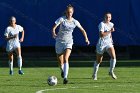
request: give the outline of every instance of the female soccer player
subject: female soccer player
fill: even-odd
[[[113,46],[112,36],[111,33],[115,31],[114,29],[114,25],[111,21],[110,23],[112,17],[111,14],[112,13],[107,12],[109,13],[106,13],[104,17],[104,21],[101,22],[98,27],[99,27],[99,40],[96,46],[96,60],[94,64],[94,69],[93,76],[92,76],[94,80],[97,80],[97,74],[99,67],[99,66],[102,61],[103,57],[103,53],[106,51],[110,56],[111,57],[110,62],[110,66],[109,75],[111,75],[113,79],[117,79],[116,75],[114,74],[114,70],[116,62],[116,59],[115,50]]]
[[[69,69],[69,57],[71,53],[73,42],[73,38],[72,33],[75,27],[77,26],[83,34],[85,38],[85,42],[86,42],[88,46],[90,42],[89,42],[86,32],[77,20],[72,17],[74,10],[73,6],[69,5],[68,5],[65,12],[66,14],[66,15],[59,18],[55,21],[55,24],[53,28],[52,29],[52,34],[54,39],[55,37],[56,41],[55,47],[58,61],[60,65],[61,73],[62,78],[64,78],[63,84],[67,84],[68,82],[67,78]],[[57,35],[55,31],[56,29],[60,24],[59,33],[58,31]]]
[[[10,70],[9,74],[12,75],[13,75],[13,54],[14,50],[17,56],[17,60],[19,69],[18,73],[22,75],[24,74],[22,70],[21,71],[22,66],[22,62],[21,51],[20,42],[23,42],[24,38],[24,32],[23,27],[20,27],[22,26],[16,24],[16,18],[12,16],[10,19],[10,24],[6,29],[4,35],[7,41],[7,45],[6,50],[8,52],[9,64]],[[22,36],[21,37],[19,41],[19,35],[18,37],[19,32],[22,32]]]

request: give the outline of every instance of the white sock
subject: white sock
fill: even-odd
[[[69,63],[67,62],[65,63],[64,64],[64,78],[67,78],[69,69]]]
[[[17,58],[19,70],[21,70],[22,66],[22,58],[23,57],[19,56]]]
[[[13,70],[13,61],[9,61],[9,67],[12,72]]]
[[[64,64],[61,64],[61,68],[60,66],[61,71],[64,71]]]
[[[93,75],[96,76],[97,76],[97,74],[99,67],[100,64],[95,61],[94,64],[94,68]]]
[[[113,72],[114,69],[116,64],[116,59],[110,59],[110,72]]]

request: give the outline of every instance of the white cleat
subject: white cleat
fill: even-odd
[[[113,73],[115,72],[109,72],[109,74],[113,79],[117,79],[117,76]]]
[[[93,80],[97,80],[97,76],[96,75],[92,75]]]

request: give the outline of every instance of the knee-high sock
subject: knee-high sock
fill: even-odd
[[[116,59],[110,59],[110,72],[113,72],[114,69],[116,64]]]
[[[96,76],[99,68],[100,63],[97,63],[95,60],[94,64],[94,68],[93,75]]]
[[[64,64],[61,64],[61,68],[60,66],[61,71],[64,71]]]
[[[22,66],[22,58],[23,57],[19,56],[17,58],[19,70],[21,70]]]
[[[9,67],[12,72],[13,70],[13,61],[10,61],[9,59]]]
[[[64,64],[64,78],[67,78],[68,77],[69,67],[69,63],[67,62],[65,63]]]

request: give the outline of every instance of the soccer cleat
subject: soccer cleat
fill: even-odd
[[[20,70],[17,72],[21,75],[23,75],[24,74],[22,70]]]
[[[97,75],[92,75],[93,80],[97,80]]]
[[[13,75],[13,71],[11,69],[9,72],[10,75]]]
[[[64,78],[64,73],[65,72],[61,71],[61,77]]]
[[[69,81],[65,78],[63,81],[63,84],[67,84],[68,82]]]
[[[109,74],[113,79],[117,79],[117,76],[113,73],[115,72],[109,72]]]

